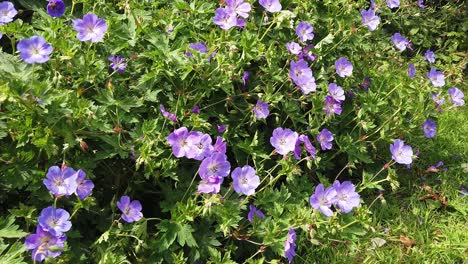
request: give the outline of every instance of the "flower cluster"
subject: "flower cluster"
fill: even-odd
[[[53,166],[49,168],[49,169],[43,182],[47,188],[55,197],[68,196],[75,194],[82,200],[88,196],[89,196],[94,186],[93,182],[91,180],[87,180],[85,172],[82,170],[75,171],[73,168],[64,166],[62,169],[57,166]]]
[[[341,105],[345,98],[344,92],[343,88],[339,86],[335,83],[331,83],[328,87],[328,91],[330,95],[326,96],[324,104],[324,106],[322,109],[326,111],[327,115],[328,116],[332,114],[335,114],[340,115],[342,111]]]
[[[331,205],[336,205],[342,212],[347,213],[351,212],[353,208],[359,206],[360,202],[360,198],[359,194],[355,190],[355,186],[349,181],[345,181],[341,184],[339,181],[335,181],[332,186],[325,189],[323,184],[320,184],[316,187],[315,192],[310,198],[310,203],[313,208],[321,211],[324,215],[329,217],[334,215],[331,209]]]

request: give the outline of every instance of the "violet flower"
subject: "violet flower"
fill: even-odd
[[[248,221],[252,223],[254,221],[254,217],[257,216],[262,220],[266,218],[263,212],[255,207],[254,205],[250,205],[249,207],[249,211],[247,219],[248,219]]]
[[[254,168],[248,165],[241,168],[239,167],[233,170],[231,174],[233,181],[233,188],[237,193],[242,194],[249,196],[254,194],[256,189],[260,184],[260,180],[259,176],[257,176]]]
[[[215,144],[213,146],[213,153],[227,154],[226,153],[226,142],[224,142],[222,137],[218,136],[217,136]]]
[[[105,20],[101,19],[95,14],[85,14],[82,19],[77,19],[73,21],[73,27],[77,33],[77,38],[81,41],[99,42],[103,39],[106,32],[107,32],[108,26]]]
[[[322,110],[325,110],[327,114],[327,116],[331,116],[329,115],[334,114],[340,115],[342,113],[341,102],[334,99],[330,96],[326,96],[324,103],[324,108],[323,106]]]
[[[298,25],[296,29],[296,33],[302,42],[306,42],[307,40],[311,40],[314,38],[314,34],[313,33],[314,29],[313,26],[306,22],[305,21],[301,21]]]
[[[368,10],[362,10],[361,13],[362,19],[362,23],[365,27],[366,25],[370,31],[374,31],[377,27],[380,22],[380,18],[375,14],[374,10],[370,9]]]
[[[326,189],[325,189],[323,184],[319,184],[316,188],[314,194],[310,196],[310,203],[312,207],[313,208],[321,211],[324,215],[328,217],[333,216],[333,212],[330,207],[336,202],[337,193],[335,189],[331,186]]]
[[[122,56],[116,55],[112,55],[108,57],[108,59],[111,63],[110,64],[110,68],[111,68],[115,71],[120,72],[118,73],[123,74],[124,73],[127,66],[127,64],[125,60]]]
[[[341,77],[351,76],[352,75],[353,67],[351,63],[346,58],[342,57],[340,57],[335,63],[336,73]]]
[[[212,155],[213,151],[212,140],[210,135],[206,134],[196,131],[191,131],[186,139],[186,143],[191,146],[192,146],[191,151],[187,152],[185,156],[190,159],[201,160]]]
[[[194,105],[190,112],[193,114],[199,114],[200,113],[200,109],[198,105]]]
[[[345,100],[345,97],[343,88],[335,83],[330,83],[328,87],[328,91],[331,97],[335,100],[341,102]]]
[[[296,234],[294,230],[295,229],[290,228],[288,232],[288,234],[284,244],[284,248],[285,256],[288,260],[290,264],[296,254],[295,250],[296,248],[295,239],[296,241]]]
[[[305,135],[300,135],[297,140],[295,145],[294,154],[296,160],[300,160],[301,153],[302,151],[301,147],[301,143],[303,143],[305,150],[309,153],[309,157],[311,157],[314,159],[316,159],[316,150],[315,148],[310,141],[310,139]]]
[[[415,75],[416,70],[415,69],[414,64],[410,63],[408,69],[408,74],[409,78],[413,79]]]
[[[184,157],[185,156],[193,151],[193,146],[187,143],[187,139],[189,135],[188,129],[186,127],[182,127],[180,128],[175,130],[171,133],[169,135],[167,139],[168,143],[172,146],[172,151],[174,155],[178,158]]]
[[[311,62],[315,61],[316,57],[317,59],[317,54],[315,54],[311,51],[314,47],[314,45],[312,44],[308,45],[306,45],[298,55],[299,60],[307,59]]]
[[[250,73],[248,71],[244,71],[244,73],[242,77],[243,88],[245,89],[247,84],[247,82],[250,76]]]
[[[386,0],[387,6],[390,8],[394,8],[399,7],[400,3],[400,0]]]
[[[14,17],[16,16],[18,12],[17,11],[14,7],[13,3],[12,3],[8,1],[2,1],[4,2],[0,2],[0,25],[3,25],[7,23],[12,22]]]
[[[227,125],[220,124],[222,125],[217,125],[217,129],[218,133],[222,134],[223,133],[227,130]]]
[[[282,6],[279,0],[259,0],[259,4],[263,7],[265,8],[265,10],[271,13],[277,12],[281,11],[282,7]]]
[[[214,194],[219,193],[222,184],[224,180],[224,177],[212,175],[213,176],[208,176],[203,179],[202,180],[198,186],[198,192],[203,193]]]
[[[317,139],[321,146],[321,149],[324,150],[331,149],[332,147],[332,142],[334,138],[333,135],[328,129],[325,128],[317,135]]]
[[[424,58],[430,63],[434,63],[435,61],[435,53],[430,50],[427,50],[424,55]]]
[[[207,181],[206,179],[210,176],[214,176],[225,177],[229,175],[231,166],[228,160],[226,155],[219,153],[212,153],[214,154],[210,157],[205,158],[201,163],[199,169],[199,174],[202,179],[203,180]]]
[[[412,163],[413,150],[412,150],[411,146],[407,145],[405,145],[403,141],[399,139],[395,139],[393,144],[390,145],[390,151],[392,155],[392,159],[394,159],[397,163],[402,164],[408,165]]]
[[[74,169],[70,167],[64,168],[63,170],[57,166],[51,166],[48,170],[46,177],[43,181],[44,184],[51,193],[56,197],[65,195],[66,196],[71,195],[76,192],[77,186],[77,179],[78,175]]]
[[[288,42],[287,44],[286,42],[286,47],[289,53],[290,52],[292,54],[297,55],[302,52],[302,48],[298,43],[294,42]]]
[[[55,236],[62,236],[66,232],[70,230],[72,225],[68,219],[70,218],[70,214],[66,210],[62,209],[57,209],[52,206],[42,209],[40,216],[38,218],[38,222],[44,231],[46,231]]]
[[[135,222],[140,220],[143,216],[142,211],[141,213],[142,207],[141,203],[137,200],[135,200],[131,201],[129,196],[122,196],[120,200],[118,201],[117,202],[117,207],[121,210],[122,214],[121,216],[123,220],[129,223]]]
[[[23,61],[29,64],[41,63],[45,63],[49,60],[49,56],[53,50],[52,46],[46,42],[44,38],[40,36],[33,36],[28,39],[23,39],[19,41],[17,45],[17,49],[20,53],[20,56]]]
[[[215,16],[213,19],[214,23],[219,26],[224,30],[228,30],[233,27],[237,26],[238,20],[237,22],[237,17],[236,12],[233,11],[228,8],[217,8],[215,11]]]
[[[340,210],[344,212],[344,213],[348,213],[352,211],[352,209],[359,206],[360,202],[360,198],[359,194],[355,191],[355,185],[354,185],[349,181],[345,181],[342,183],[336,180],[333,184],[333,188],[335,189],[336,193],[336,204]]]
[[[174,123],[177,123],[178,121],[178,120],[175,114],[170,112],[166,111],[163,105],[161,103],[160,105],[160,110],[164,117],[168,118],[169,119]]]
[[[237,13],[237,15],[238,15],[244,18],[246,18],[250,15],[248,14],[251,10],[251,5],[243,0],[225,0],[226,5],[226,9],[227,8]]]
[[[292,151],[296,150],[295,149],[296,142],[298,138],[298,133],[291,130],[287,128],[285,129],[278,127],[273,132],[273,134],[271,138],[270,137],[270,142],[273,147],[275,147],[276,152],[282,155],[285,155]]]
[[[260,99],[258,99],[257,104],[254,106],[253,111],[255,115],[256,118],[261,119],[266,119],[269,114],[269,107],[268,103],[264,102]]]
[[[393,43],[398,50],[402,51],[406,50],[407,46],[410,45],[409,40],[404,37],[399,33],[395,33],[392,37],[391,39]]]
[[[32,250],[32,257],[33,261],[43,262],[47,256],[54,258],[60,256],[64,248],[64,243],[66,240],[66,236],[56,236],[47,231],[43,230],[41,226],[37,226],[35,234],[30,234],[25,240],[25,246],[28,250]]]
[[[464,98],[464,94],[462,91],[455,87],[451,87],[453,88],[448,89],[448,92],[451,98],[451,102],[456,105],[459,106],[463,106],[465,102],[463,98]]]
[[[199,52],[203,54],[207,54],[208,52],[208,50],[204,43],[199,42],[195,42],[197,43],[190,43],[188,48]],[[192,52],[188,51],[187,50],[186,55],[187,57],[191,57],[193,55]]]
[[[76,192],[78,196],[80,199],[81,200],[85,199],[86,197],[90,195],[94,186],[93,182],[90,180],[86,180],[86,174],[83,170],[79,169],[77,172],[77,180],[76,178],[77,183],[77,187]]]
[[[422,129],[426,138],[431,138],[435,137],[436,133],[436,123],[430,119],[427,119],[422,125]]]
[[[50,16],[55,17],[61,17],[64,13],[66,9],[66,7],[65,3],[61,0],[49,0],[48,3],[47,8],[47,12]]]
[[[304,60],[300,59],[297,63],[295,61],[291,61],[290,64],[290,70],[289,75],[290,77],[293,81],[300,89],[304,94],[308,94],[308,93],[316,91],[316,88],[315,79],[312,74],[312,70],[309,67],[308,63]]]
[[[431,82],[434,87],[440,87],[445,85],[445,78],[444,74],[440,71],[437,71],[435,68],[431,67],[431,69],[428,73],[427,76]]]

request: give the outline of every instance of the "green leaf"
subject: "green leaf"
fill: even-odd
[[[26,236],[28,233],[18,230],[19,226],[13,224],[15,220],[15,216],[10,216],[8,219],[0,218],[0,237],[7,238],[20,238]]]

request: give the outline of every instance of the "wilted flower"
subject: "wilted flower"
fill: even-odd
[[[168,118],[169,119],[174,123],[177,123],[178,121],[178,120],[175,114],[170,112],[166,111],[163,105],[161,103],[160,105],[160,110],[164,117]]]
[[[194,43],[190,43],[189,46],[190,49],[197,51],[203,54],[209,53],[208,52],[207,48],[204,43],[198,42]],[[187,57],[191,57],[193,55],[192,52],[188,51],[187,50],[186,55]]]
[[[317,139],[321,146],[321,149],[324,150],[331,149],[332,147],[332,142],[334,138],[332,133],[327,129],[325,128],[317,135]]]
[[[242,0],[225,0],[226,5],[228,5],[225,7],[237,13],[237,15],[242,16],[240,17],[246,18],[250,15],[247,13],[251,11],[251,6],[249,3],[245,2]]]
[[[111,63],[110,62],[110,66],[114,71],[118,71],[120,74],[124,73],[127,66],[127,64],[122,56],[114,55],[112,55],[108,57],[108,59]]]
[[[108,26],[105,20],[98,18],[98,16],[94,14],[85,14],[82,19],[77,19],[73,21],[73,27],[77,33],[77,38],[81,41],[98,42],[102,40],[108,28]]]
[[[314,45],[312,44],[305,46],[302,50],[298,55],[299,60],[304,60],[302,59],[306,58],[311,62],[315,61],[316,57],[317,59],[317,54],[312,53],[312,51],[311,51],[314,47]]]
[[[215,144],[213,146],[213,152],[216,153],[225,154],[226,152],[226,143],[224,142],[222,137],[218,136],[217,136]]]
[[[282,155],[286,155],[290,152],[295,150],[295,145],[298,138],[298,133],[291,130],[287,128],[285,129],[278,127],[273,132],[273,134],[271,138],[270,137],[270,142],[273,147],[275,147],[276,152]]]
[[[217,8],[215,11],[215,16],[213,19],[214,23],[219,26],[224,30],[228,30],[233,27],[237,26],[238,20],[237,22],[237,17],[236,12],[233,11],[228,8]]]
[[[268,103],[263,102],[261,99],[258,99],[257,104],[254,106],[253,111],[256,117],[257,118],[261,119],[265,119],[269,114],[269,107]]]
[[[449,89],[448,88],[448,92],[451,98],[451,102],[459,106],[463,106],[465,102],[463,98],[464,98],[464,95],[462,91],[455,87],[453,87]]]
[[[370,77],[365,77],[364,81],[362,82],[361,86],[364,91],[368,91],[368,90],[370,87],[372,80]]]
[[[47,12],[50,16],[55,17],[59,17],[63,15],[66,9],[66,7],[65,3],[61,0],[49,0],[47,7]]]
[[[310,203],[312,207],[313,208],[321,211],[324,215],[329,217],[333,216],[333,212],[330,207],[336,202],[337,193],[335,189],[333,187],[329,187],[325,190],[323,184],[319,184],[316,188],[314,193],[310,198]]]
[[[32,257],[33,261],[37,261],[42,262],[48,256],[54,258],[58,256],[62,253],[64,247],[64,243],[66,240],[66,236],[56,236],[47,231],[43,230],[41,226],[37,226],[35,234],[31,234],[26,238],[25,242],[25,246],[28,250],[32,250]]]
[[[13,3],[12,3],[8,1],[2,1],[4,2],[0,2],[0,25],[3,25],[12,21],[13,21],[13,19],[17,14],[18,13],[16,9],[14,7]]]
[[[70,218],[70,214],[66,210],[62,209],[57,209],[52,206],[43,209],[39,217],[38,218],[38,222],[44,231],[46,231],[55,236],[62,236],[66,232],[70,230],[72,225],[68,219]]]
[[[395,8],[399,6],[400,4],[400,0],[386,0],[387,6],[390,8]]]
[[[342,183],[336,180],[333,184],[333,187],[337,193],[336,198],[336,204],[340,210],[344,212],[344,213],[348,213],[352,211],[352,209],[360,205],[360,198],[359,194],[355,191],[355,186],[349,181],[345,181]]]
[[[46,177],[43,182],[49,191],[55,196],[60,196],[64,195],[69,196],[76,192],[77,186],[77,177],[78,175],[74,169],[69,167],[61,169],[57,166],[51,166],[48,170]]]
[[[439,95],[441,95],[441,91],[439,89],[436,94],[431,94],[432,101],[433,100],[436,104],[436,108],[437,108],[440,113],[442,110],[440,106],[443,104],[444,104],[444,98]]]
[[[260,180],[259,176],[257,176],[254,168],[248,165],[241,168],[239,167],[233,170],[231,174],[233,181],[233,186],[234,190],[238,193],[247,195],[247,196],[255,194],[255,190],[260,184]]]
[[[413,79],[415,75],[415,70],[416,72],[414,65],[415,64],[410,63],[408,69],[408,76],[412,79]]]
[[[433,138],[436,134],[436,123],[430,119],[427,119],[422,125],[422,129],[426,138]]]
[[[370,31],[374,31],[377,27],[380,21],[380,19],[377,15],[376,17],[374,10],[370,9],[368,10],[362,10],[361,12],[362,20],[362,24],[366,26],[367,26]]]
[[[281,11],[282,7],[282,6],[279,0],[259,0],[259,4],[263,7],[265,8],[265,10],[272,13]]]
[[[336,83],[330,83],[328,87],[328,91],[332,98],[335,100],[340,102],[345,100],[345,98],[344,91],[342,87],[337,85]]]
[[[120,200],[121,201],[117,201],[117,207],[121,210],[122,214],[121,216],[123,220],[129,223],[135,222],[139,220],[143,217],[143,215],[141,211],[142,207],[141,203],[137,200],[131,201],[129,196],[122,196]]]
[[[412,163],[413,150],[412,150],[411,146],[407,145],[405,145],[403,141],[399,139],[395,139],[393,144],[390,145],[390,151],[392,155],[392,157],[396,162],[400,164],[404,164],[408,165]]]
[[[410,46],[409,40],[405,38],[399,33],[395,33],[392,37],[392,41],[396,48],[400,50],[400,51],[404,51],[409,44]]]
[[[312,74],[312,70],[309,67],[308,63],[304,60],[300,59],[297,63],[295,61],[291,61],[290,64],[290,70],[289,75],[290,77],[293,81],[300,89],[304,94],[307,94],[316,90],[315,78],[314,78]]]
[[[222,134],[223,133],[227,130],[227,125],[217,125],[217,127],[218,133]]]
[[[346,58],[342,57],[340,57],[335,63],[336,73],[341,77],[351,76],[352,75],[353,67],[351,63]]]
[[[195,105],[191,110],[190,112],[193,114],[199,114],[200,113],[200,109],[198,105]]]
[[[254,216],[257,216],[263,220],[264,218],[265,220],[265,216],[263,212],[255,207],[254,205],[250,205],[249,208],[248,218],[247,216],[248,221],[252,223],[254,220]]]
[[[296,254],[295,250],[296,248],[295,239],[296,241],[296,234],[294,230],[295,229],[290,228],[288,232],[288,235],[285,241],[284,246],[284,248],[285,256],[291,264],[292,260]]]
[[[286,42],[286,47],[288,51],[292,54],[298,55],[301,52],[302,48],[298,43],[294,42],[288,42],[287,44]]]
[[[247,82],[250,76],[250,73],[248,71],[244,71],[244,73],[242,77],[243,87],[245,90]]]
[[[438,87],[444,86],[445,84],[445,78],[444,74],[440,71],[437,71],[435,68],[431,67],[431,70],[428,72],[427,76],[433,85],[433,86]]]
[[[424,55],[425,59],[430,63],[434,63],[435,61],[435,53],[430,50],[427,50]]]
[[[29,64],[40,63],[44,63],[49,60],[49,56],[53,50],[52,46],[46,42],[44,38],[40,36],[33,36],[28,39],[23,39],[19,41],[17,45],[17,49],[20,53],[20,56],[22,60]]]
[[[302,42],[306,42],[307,40],[311,40],[314,38],[314,34],[313,33],[314,29],[313,26],[306,22],[302,21],[298,24],[298,25],[296,29],[296,33],[299,37]]]
[[[342,113],[341,102],[334,99],[330,96],[326,96],[324,103],[324,107],[321,109],[326,111],[327,115],[328,116],[332,114],[335,114],[339,115]]]
[[[79,169],[77,172],[77,187],[76,192],[80,199],[81,200],[82,200],[88,196],[89,196],[94,186],[93,182],[90,180],[86,180],[86,174],[83,170]]]
[[[315,148],[310,141],[310,139],[305,135],[300,135],[297,140],[295,145],[294,154],[294,155],[297,161],[298,159],[299,161],[302,150],[301,147],[301,143],[303,143],[305,150],[309,153],[309,157],[311,157],[314,159],[316,159],[316,150]]]

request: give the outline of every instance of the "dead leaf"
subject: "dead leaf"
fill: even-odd
[[[415,241],[403,235],[400,235],[400,242],[406,247],[414,247],[412,246],[416,245],[416,242]]]

